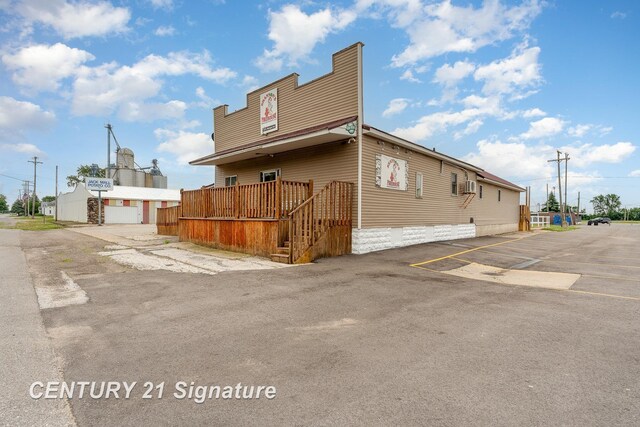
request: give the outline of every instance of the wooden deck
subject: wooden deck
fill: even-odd
[[[159,208],[157,218],[158,234],[177,235],[180,240],[222,249],[269,257],[277,261],[289,263],[308,262],[320,257],[340,255],[351,251],[351,209],[353,197],[353,184],[333,181],[313,195],[313,180],[306,183],[278,179],[272,182],[252,184],[229,187],[181,191],[181,206],[169,208]]]

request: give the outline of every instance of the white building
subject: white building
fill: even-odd
[[[102,192],[102,197],[104,208],[104,223],[111,224],[143,224],[156,223],[156,209],[162,207],[170,207],[180,203],[180,190],[153,188],[118,186],[114,186],[114,190]],[[58,219],[64,221],[70,221],[88,223],[90,217],[97,219],[97,212],[91,214],[97,203],[89,204],[90,200],[96,199],[99,194],[95,191],[88,191],[83,184],[78,184],[74,191],[58,195]]]

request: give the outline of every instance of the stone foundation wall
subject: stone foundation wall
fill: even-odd
[[[98,224],[98,198],[87,198],[87,222],[91,224]],[[104,207],[104,198],[101,201],[102,206],[101,209],[101,223],[104,224],[104,216],[105,212]]]
[[[389,228],[379,228],[353,229],[352,234],[352,253],[356,254],[360,254],[387,249],[412,245],[437,241],[471,238],[476,237],[476,224],[454,224],[452,225],[420,226]]]

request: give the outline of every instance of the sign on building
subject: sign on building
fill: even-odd
[[[276,88],[260,95],[260,116],[261,134],[264,135],[274,131],[278,130],[278,92]]]
[[[87,177],[85,180],[85,186],[87,190],[98,191],[106,191],[113,190],[113,179],[103,178]]]
[[[378,187],[397,190],[406,191],[408,188],[408,166],[407,161],[379,154],[376,157],[376,184]]]

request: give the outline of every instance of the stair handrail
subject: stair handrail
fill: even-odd
[[[320,221],[316,214],[315,203],[327,194],[332,187],[336,188],[338,184],[344,184],[351,185],[351,183],[342,181],[330,181],[317,193],[306,200],[289,213],[289,262],[294,263],[305,251],[316,243],[327,231],[338,218],[334,218],[337,212],[330,212],[327,206],[321,207],[327,215],[326,221]],[[301,237],[294,233],[298,221],[303,223],[306,215],[306,223],[302,230]],[[351,210],[349,205],[346,215],[350,217]]]

